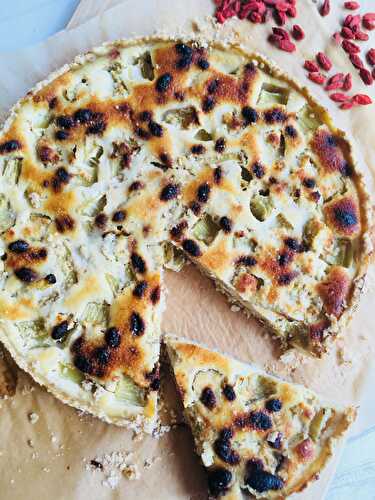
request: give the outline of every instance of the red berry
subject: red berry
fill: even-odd
[[[354,1],[347,1],[344,3],[344,7],[349,10],[355,10],[359,8],[360,6],[358,2]]]
[[[303,39],[305,38],[305,34],[304,31],[301,26],[297,25],[293,25],[292,31],[292,35],[294,39],[298,41]]]
[[[315,83],[321,85],[325,82],[326,78],[324,75],[318,72],[312,72],[308,74],[308,78]]]
[[[317,61],[323,70],[329,71],[332,67],[332,63],[330,59],[322,52],[319,52],[316,57]]]

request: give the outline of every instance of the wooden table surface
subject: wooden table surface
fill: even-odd
[[[31,45],[42,40],[64,28],[71,17],[80,0],[0,0],[1,5],[0,16],[0,55]],[[349,438],[336,473],[325,500],[375,500],[375,426],[358,435]]]

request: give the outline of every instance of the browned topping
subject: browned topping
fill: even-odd
[[[330,327],[330,322],[328,319],[324,319],[320,321],[311,325],[310,326],[309,331],[310,339],[313,341],[320,343],[323,341],[324,332]]]
[[[163,129],[161,125],[153,121],[150,121],[148,125],[150,133],[154,136],[157,137],[162,137],[163,135]]]
[[[71,176],[64,167],[59,167],[56,171],[51,181],[52,187],[55,192],[59,192],[61,189],[62,185],[67,184],[69,183]]]
[[[172,184],[170,183],[165,186],[162,190],[160,194],[160,200],[165,201],[169,201],[173,199],[177,198],[180,192],[180,187],[176,184]]]
[[[183,221],[182,221],[177,225],[173,227],[172,228],[170,232],[172,238],[177,241],[180,239],[184,232],[184,231],[188,226],[187,222],[185,220]]]
[[[197,192],[197,200],[202,203],[206,203],[208,201],[211,189],[209,184],[206,182],[205,182],[198,187]]]
[[[161,291],[160,286],[158,285],[151,291],[150,298],[151,302],[155,305],[160,301]]]
[[[122,222],[125,220],[126,216],[126,214],[124,210],[119,210],[115,212],[114,213],[112,217],[112,221],[118,223],[118,222]]]
[[[338,232],[346,236],[350,236],[356,233],[360,230],[359,215],[359,210],[356,201],[348,196],[332,202],[324,208],[324,212],[330,226]]]
[[[62,141],[67,140],[70,136],[69,132],[65,130],[57,130],[55,134],[56,141],[57,140]]]
[[[264,114],[264,118],[266,122],[266,123],[271,124],[279,122],[284,122],[287,120],[287,116],[282,110],[278,109],[273,109],[266,111]]]
[[[246,126],[257,122],[258,118],[258,114],[256,110],[248,106],[244,106],[246,107],[243,107],[241,112],[244,120],[244,125]]]
[[[145,328],[145,324],[139,313],[135,312],[132,312],[129,323],[130,332],[135,336],[140,336],[144,334]]]
[[[121,342],[121,336],[119,330],[115,327],[111,327],[106,331],[105,336],[106,343],[112,348],[118,348]]]
[[[131,263],[133,268],[136,273],[144,274],[146,271],[146,264],[143,258],[139,255],[135,253],[132,253],[131,258]]]
[[[200,257],[202,254],[198,244],[193,240],[191,239],[185,239],[183,242],[182,246],[185,251],[190,255],[194,257]]]
[[[189,207],[192,211],[195,214],[193,215],[199,216],[199,215],[201,211],[201,206],[198,202],[194,201],[192,201]]]
[[[33,270],[29,268],[23,267],[20,268],[15,270],[15,274],[18,279],[26,283],[31,283],[37,280],[38,278],[38,274]]]
[[[169,73],[165,73],[158,78],[156,82],[156,90],[161,93],[163,93],[167,91],[170,86],[172,82],[173,76]]]
[[[95,225],[100,229],[104,229],[107,223],[108,218],[106,214],[104,213],[99,213],[95,218]]]
[[[144,188],[144,184],[140,181],[134,181],[129,187],[129,192],[132,192],[140,190]]]
[[[202,102],[202,108],[203,112],[207,113],[211,111],[215,106],[215,102],[214,98],[210,96],[205,96]]]
[[[11,153],[18,150],[22,148],[22,147],[21,143],[17,140],[10,140],[1,144],[0,145],[0,154],[9,153]]]
[[[232,385],[226,384],[223,389],[223,394],[225,398],[229,401],[234,401],[236,398],[236,394],[234,389]]]
[[[204,406],[205,406],[210,410],[212,410],[216,405],[216,397],[213,391],[210,387],[205,387],[202,391],[200,398],[200,400]]]
[[[55,340],[61,340],[67,335],[68,331],[68,321],[64,321],[54,326],[51,333],[51,337]]]
[[[39,158],[42,162],[43,163],[57,163],[59,159],[59,155],[50,147],[46,145],[39,145],[37,149],[37,153]]]
[[[205,151],[205,147],[201,144],[196,144],[191,147],[191,152],[196,155],[199,155],[204,153]]]
[[[220,184],[223,175],[221,166],[219,166],[214,169],[214,180],[215,184]]]
[[[225,216],[223,216],[222,218],[221,216],[219,223],[221,228],[224,232],[229,234],[232,230],[233,226],[233,224],[232,220]]]
[[[75,223],[71,216],[67,214],[65,214],[55,218],[55,222],[58,232],[63,233],[67,231],[70,231],[74,229]]]
[[[298,275],[299,274],[295,271],[291,271],[289,272],[283,273],[279,275],[278,280],[278,284],[281,286],[288,286]]]
[[[251,267],[256,265],[257,264],[257,260],[252,256],[242,256],[237,259],[236,264],[243,265]]]
[[[333,267],[326,280],[318,285],[318,292],[322,299],[327,313],[339,317],[343,311],[345,302],[349,294],[350,288],[350,279],[344,268],[340,267]]]
[[[26,241],[22,240],[16,240],[8,245],[9,250],[14,253],[19,254],[26,252],[29,248],[29,244]]]
[[[265,169],[263,165],[259,162],[255,162],[252,167],[252,171],[255,176],[259,179],[261,179],[265,174]]]
[[[314,152],[318,157],[323,166],[327,172],[340,171],[340,172],[346,170],[347,163],[344,158],[342,150],[338,147],[339,139],[326,130],[318,130],[315,134],[311,145]]]
[[[218,139],[217,139],[215,143],[215,148],[214,146],[215,151],[219,153],[223,153],[225,151],[226,143],[225,139],[226,138],[222,137]]]
[[[296,129],[291,125],[287,125],[285,128],[285,132],[288,137],[292,138],[296,138],[298,134]]]
[[[57,97],[52,97],[54,98],[50,99],[48,105],[49,105],[49,109],[53,109],[57,106],[58,102],[58,101]]]
[[[172,166],[172,160],[169,154],[165,152],[161,152],[159,156],[160,161],[164,164],[166,168],[171,168]]]

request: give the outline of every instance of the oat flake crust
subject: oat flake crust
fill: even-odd
[[[323,108],[302,88],[258,54],[248,54],[239,47],[209,42],[149,38],[103,45],[56,72],[30,92],[13,109],[0,137],[0,223],[2,254],[0,306],[0,338],[19,365],[63,401],[114,423],[152,431],[156,417],[160,323],[164,302],[162,266],[176,267],[185,254],[229,296],[265,324],[279,339],[284,347],[294,346],[320,357],[349,319],[359,299],[371,247],[368,232],[370,221],[369,201],[345,134],[336,128]]]

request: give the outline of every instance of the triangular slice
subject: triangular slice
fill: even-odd
[[[209,495],[233,500],[242,498],[242,494],[252,494],[255,498],[280,499],[300,491],[317,478],[331,456],[335,447],[355,417],[354,408],[341,409],[323,402],[315,393],[300,385],[285,382],[258,369],[190,342],[167,336],[165,340],[178,391],[181,396],[186,418],[191,427],[197,451],[208,472]]]

